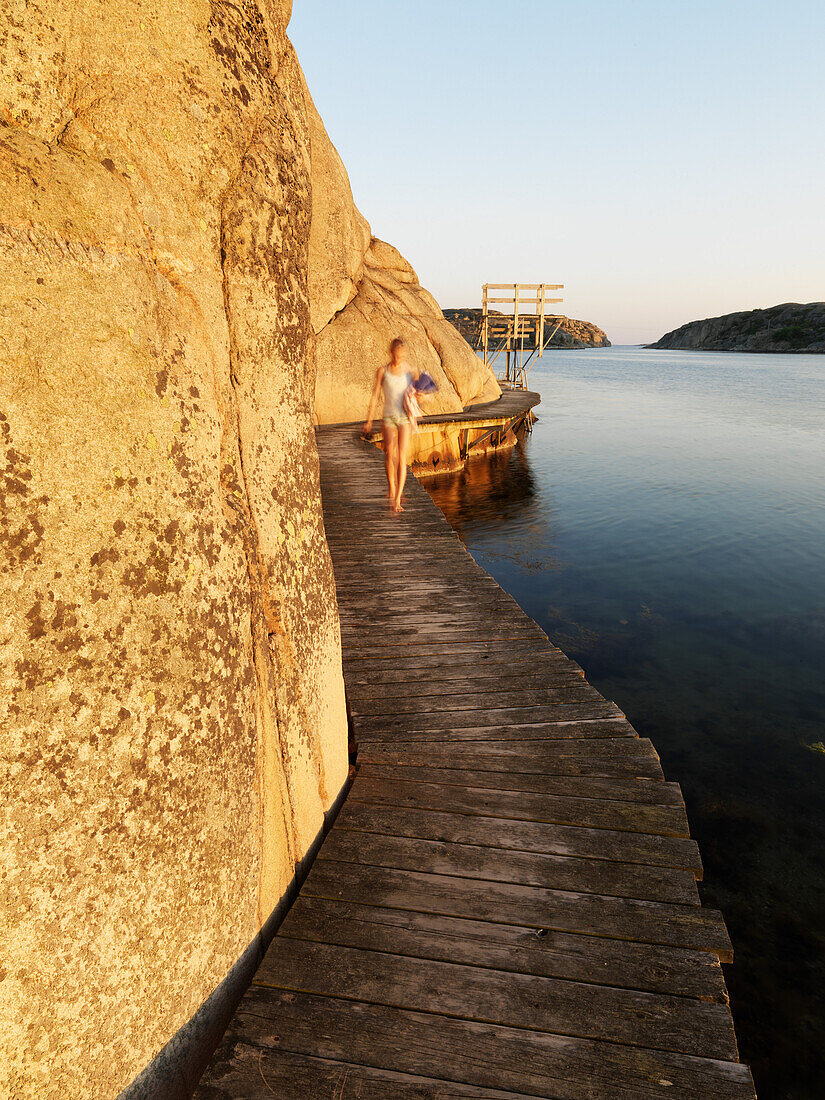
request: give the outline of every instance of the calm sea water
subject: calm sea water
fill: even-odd
[[[735,964],[726,970],[742,1057],[752,1065],[761,1099],[825,1097],[825,357],[673,352],[620,348],[547,354],[530,373],[530,386],[542,393],[539,421],[521,446],[507,455],[475,460],[462,473],[425,482],[475,557],[563,649],[583,666],[592,683],[621,706],[642,736],[653,738],[668,778],[680,781],[705,867],[703,901],[723,910],[734,943]]]

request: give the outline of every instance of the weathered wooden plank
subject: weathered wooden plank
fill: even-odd
[[[238,1041],[219,1051],[208,1078],[196,1091],[196,1100],[272,1100],[273,1096],[280,1100],[348,1100],[353,1097],[363,1100],[494,1100],[537,1100],[529,1094],[470,1086],[416,1074],[406,1074],[278,1049],[276,1041],[262,1045]]]
[[[340,602],[345,606],[362,598],[372,599],[379,595],[385,598],[410,598],[416,600],[432,599],[443,604],[462,599],[466,601],[476,598],[492,602],[499,600],[501,591],[495,584],[475,577],[459,577],[452,579],[440,576],[436,579],[401,582],[397,575],[389,576],[384,580],[380,593],[376,591],[375,580],[359,574],[349,579],[336,576],[336,585]]]
[[[405,649],[405,661],[409,662],[407,668],[428,667],[434,670],[443,666],[454,667],[461,664],[481,670],[488,664],[498,666],[509,652],[512,667],[517,668],[569,667],[564,658],[548,645],[543,652],[537,652],[533,641],[517,639],[486,641],[476,639],[468,640],[459,644],[453,641],[443,641],[437,644],[430,642],[410,642]],[[344,651],[344,667],[364,668],[359,662],[378,659],[400,663],[401,650],[377,646],[362,646],[362,654],[351,647],[349,652]]]
[[[443,643],[457,643],[476,640],[480,637],[501,641],[514,640],[542,642],[544,638],[538,627],[514,622],[493,615],[487,623],[473,616],[459,617],[454,621],[442,624],[403,621],[395,624],[389,633],[368,622],[357,628],[350,627],[342,631],[342,642],[345,649],[398,647],[413,642],[426,640],[426,644]]]
[[[596,859],[512,851],[503,859],[501,849],[403,837],[386,836],[342,829],[331,832],[317,858],[464,877],[516,883],[596,894],[699,905],[699,897],[695,877],[689,871]]]
[[[400,910],[300,895],[279,930],[279,936],[388,951],[417,958],[429,958],[480,966],[653,992],[674,993],[683,996],[723,1004],[729,1003],[719,960],[713,953],[565,933],[497,922],[473,920],[407,910]]]
[[[349,673],[347,677],[348,696],[362,706],[385,700],[388,708],[396,704],[400,706],[411,701],[420,706],[440,707],[448,706],[452,709],[488,709],[496,704],[508,708],[514,705],[512,699],[523,700],[523,705],[554,704],[560,701],[578,702],[588,698],[603,699],[602,695],[582,678],[573,672],[563,670],[538,678],[515,677],[513,684],[503,684],[498,670],[491,670],[487,676],[472,676],[466,679],[454,678],[437,681],[429,675],[419,680],[398,679],[399,674],[404,676],[403,669],[388,669],[381,674],[382,682],[370,682],[370,673],[366,676]],[[357,682],[358,678],[367,682]]]
[[[486,846],[499,849],[549,853],[687,869],[701,876],[701,863],[695,842],[690,839],[643,833],[524,821],[408,807],[385,806],[348,800],[342,808],[336,823],[336,829],[349,828],[372,832]]]
[[[378,741],[365,742],[356,753],[359,763],[387,763],[409,768],[416,767],[450,770],[451,766],[479,771],[507,769],[506,774],[514,778],[521,774],[544,776],[550,772],[557,777],[577,775],[590,778],[664,779],[657,752],[627,754],[615,752],[616,743],[632,746],[646,743],[640,738],[603,738],[596,741],[583,741],[590,751],[583,752],[577,748],[582,741],[460,741],[457,745],[450,741],[432,741],[423,746],[418,741],[408,746],[401,742],[385,745]],[[559,750],[571,744],[577,750],[565,754]]]
[[[521,688],[528,690],[560,689],[565,686],[573,687],[586,686],[592,690],[577,667],[566,667],[559,662],[534,671],[528,667],[511,668],[511,675],[507,677],[507,666],[487,663],[481,668],[453,667],[438,670],[437,678],[430,669],[411,668],[399,662],[373,671],[362,672],[348,668],[346,677],[348,693],[358,698],[380,693],[389,698],[405,698],[412,694],[423,696],[447,696],[468,692],[480,692]]]
[[[457,693],[523,689],[533,691],[566,686],[575,687],[584,685],[592,689],[577,666],[568,667],[561,662],[548,662],[542,667],[534,669],[526,665],[512,667],[502,663],[485,662],[480,668],[462,666],[439,669],[437,676],[433,676],[431,670],[410,668],[400,661],[392,665],[370,672],[347,669],[347,687],[349,692],[359,697],[373,693],[380,693],[390,697],[405,698],[412,694],[424,696],[442,695],[448,697]]]
[[[731,944],[719,912],[689,905],[676,905],[472,879],[321,860],[314,863],[303,889],[308,895],[489,920],[504,919],[516,923],[662,945],[712,951],[724,962],[732,961]]]
[[[485,675],[491,669],[498,675],[509,666],[514,672],[540,674],[544,672],[569,671],[582,675],[580,667],[556,651],[548,650],[537,656],[532,646],[526,649],[513,643],[513,651],[507,656],[507,647],[503,646],[498,651],[490,649],[480,654],[464,646],[418,647],[422,652],[417,652],[411,647],[402,660],[399,652],[386,650],[359,655],[345,652],[343,662],[345,674],[390,671],[395,675],[410,673],[411,680],[420,672],[432,678],[454,678],[470,673],[474,676]]]
[[[571,722],[577,720],[619,718],[624,717],[620,709],[612,702],[600,699],[523,707],[489,708],[474,711],[454,710],[438,707],[407,715],[359,715],[359,729],[366,736],[378,729],[385,736],[394,732],[405,734],[424,729],[431,734],[443,730],[457,731],[464,728],[496,727],[509,728]]]
[[[417,597],[408,592],[404,592],[405,608],[404,621],[418,620],[427,615],[432,621],[453,622],[457,616],[504,615],[517,619],[524,614],[511,606],[498,593],[471,592],[462,597],[451,595],[449,599],[449,612],[444,611],[444,601],[431,593],[422,593]],[[367,621],[385,624],[397,622],[398,612],[387,613],[387,592],[365,591],[357,606],[348,611],[345,603],[339,604],[340,620],[348,624]],[[398,589],[399,594],[404,590]]]
[[[545,664],[559,663],[568,660],[547,638],[525,635],[507,639],[491,638],[479,633],[476,637],[465,639],[460,643],[443,639],[435,646],[425,641],[411,643],[411,653],[435,654],[441,657],[456,655],[464,657],[462,663],[468,664],[493,657],[492,663],[505,663],[509,652],[511,667],[521,667],[540,668]]]
[[[304,940],[275,937],[256,975],[254,983],[394,1007],[439,1013],[459,1018],[646,1047],[658,1046],[681,1053],[711,1058],[736,1059],[737,1051],[730,1014],[726,1006],[680,997],[446,962]]]
[[[389,591],[410,593],[414,595],[425,596],[429,593],[437,596],[441,593],[448,593],[460,596],[467,593],[480,592],[485,595],[500,596],[511,599],[519,606],[516,600],[494,581],[492,576],[479,570],[462,570],[460,575],[451,576],[434,573],[429,574],[418,570],[403,572],[393,569],[386,563],[374,567],[383,569],[387,574],[386,584]],[[354,570],[346,579],[335,577],[342,601],[346,602],[356,594],[371,591],[373,582],[366,572],[373,567],[367,562],[362,569]],[[341,565],[346,563],[342,551],[332,557],[338,557]]]
[[[352,692],[350,708],[353,716],[379,717],[384,715],[429,714],[433,709],[447,707],[450,713],[460,710],[485,713],[534,707],[538,708],[566,703],[606,702],[602,696],[585,682],[535,690],[520,689],[502,692],[500,680],[487,691],[460,690],[462,682],[456,682],[459,690],[445,698],[441,692],[429,695],[412,692],[405,697],[397,694],[385,694],[379,690],[368,692]]]
[[[468,787],[403,779],[362,777],[358,775],[353,784],[347,800],[400,807],[409,807],[531,821],[598,827],[687,838],[689,832],[685,810],[681,800],[675,806],[583,797],[568,797],[550,794]]]
[[[438,768],[420,765],[386,764],[365,761],[358,764],[358,779],[392,779],[466,788],[488,788],[495,791],[527,792],[543,796],[550,795],[639,803],[647,803],[685,807],[679,784],[632,778],[607,778],[590,775],[582,776],[559,776],[552,773],[535,774],[496,770],[490,767],[479,770],[446,767]]]
[[[441,1077],[489,1089],[510,1090],[563,1100],[615,1100],[694,1100],[710,1096],[717,1100],[755,1100],[748,1068],[738,1063],[673,1053],[446,1017],[427,1012],[399,1010],[348,1000],[253,986],[237,1015],[234,1030],[237,1040],[271,1051],[275,1048],[427,1076],[436,1065]]]
[[[405,596],[404,624],[418,626],[425,624],[454,627],[471,622],[481,625],[488,621],[497,619],[519,624],[531,630],[531,634],[543,640],[541,635],[536,635],[536,628],[521,613],[517,614],[496,597],[486,597],[478,593],[475,599],[469,598],[463,602],[451,599],[451,610],[444,613],[441,601],[435,607],[431,598],[412,601]],[[359,611],[348,611],[343,607],[339,607],[341,624],[346,630],[356,632],[358,628],[368,625],[376,629],[385,629],[398,623],[398,615],[386,615],[387,592],[375,592],[370,596],[365,596]]]
[[[659,758],[649,739],[625,735],[616,737],[545,739],[525,741],[518,738],[480,741],[441,741],[430,744],[406,746],[403,742],[390,744],[368,743],[359,748],[359,759],[407,764],[420,763],[438,767],[474,767],[469,758],[477,757],[481,768],[505,769],[509,771],[524,770],[545,774],[547,761],[555,774],[567,774],[561,770],[574,759],[585,761],[650,761],[658,764]]]
[[[412,727],[426,724],[411,722],[409,728],[393,729],[378,721],[359,719],[358,739],[360,744],[380,741],[385,743],[400,742],[406,743],[512,741],[550,740],[554,739],[611,738],[618,736],[637,737],[636,732],[625,720],[617,718],[594,719],[575,719],[572,715],[567,718],[560,717],[557,721],[538,722],[501,725],[481,725],[473,727],[452,723],[448,726],[432,729]]]

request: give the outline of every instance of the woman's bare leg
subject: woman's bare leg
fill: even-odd
[[[403,511],[401,500],[403,489],[406,481],[407,471],[407,455],[411,433],[411,424],[401,424],[398,429],[396,480],[396,488],[394,500],[394,511],[398,512]]]
[[[398,445],[398,429],[393,425],[383,425],[383,447],[385,454],[385,469],[388,485],[388,495],[391,507],[393,506],[397,493]]]

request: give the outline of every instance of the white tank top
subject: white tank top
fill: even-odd
[[[406,415],[403,405],[404,396],[411,382],[411,374],[405,364],[401,364],[404,368],[400,373],[396,374],[386,367],[383,378],[384,404],[384,417],[401,417]]]

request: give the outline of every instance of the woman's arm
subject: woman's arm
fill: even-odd
[[[369,405],[367,417],[363,429],[365,433],[369,433],[372,428],[373,417],[375,412],[386,367],[382,367],[377,370],[373,389]]]

